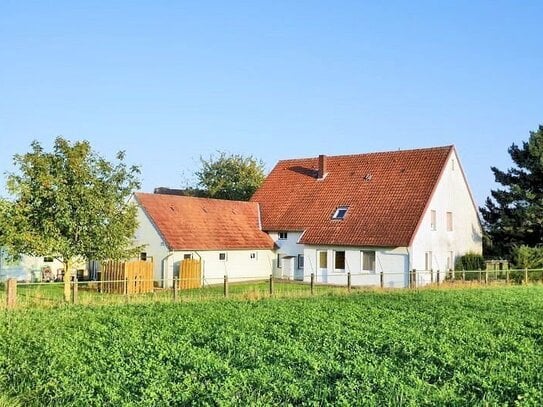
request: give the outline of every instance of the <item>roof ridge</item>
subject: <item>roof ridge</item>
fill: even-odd
[[[449,145],[438,146],[432,147],[426,147],[394,150],[382,151],[369,152],[365,153],[351,154],[327,155],[325,156],[329,159],[338,158],[354,157],[375,155],[382,154],[388,154],[407,153],[428,151],[443,150],[449,150],[455,148],[454,143]],[[310,157],[306,157],[286,159],[279,160],[278,163],[301,161],[315,159],[319,156],[312,156]]]
[[[191,200],[203,201],[207,201],[216,203],[217,202],[237,204],[247,204],[254,205],[255,203],[251,201],[247,201],[233,200],[213,198],[199,197],[188,196],[168,194],[156,194],[154,193],[137,191],[135,194],[137,196],[144,196],[163,197],[167,197],[167,199]]]

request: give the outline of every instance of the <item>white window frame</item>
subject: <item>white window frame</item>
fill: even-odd
[[[301,270],[305,269],[304,268],[304,260],[305,262],[304,254],[298,254],[297,259],[297,268]]]
[[[426,252],[425,253],[425,271],[428,271],[433,270],[432,265],[432,251],[428,251]]]
[[[452,211],[448,211],[447,213],[446,211],[446,224],[447,230],[448,232],[452,232],[454,229],[453,217],[453,213]]]
[[[337,272],[345,272],[346,268],[346,251],[344,250],[334,250],[334,258],[333,256],[334,264],[334,271]],[[337,268],[337,257],[338,253],[343,253],[343,268]]]
[[[360,267],[362,272],[368,272],[375,273],[376,269],[376,251],[372,250],[362,250],[361,253],[361,262]],[[368,270],[364,269],[364,258],[368,255],[370,255],[370,253],[373,254],[373,270]]]
[[[281,240],[287,240],[288,238],[288,232],[278,232],[278,239]]]
[[[432,231],[436,231],[437,229],[437,214],[436,210],[431,210],[430,213],[430,230]]]
[[[349,207],[347,206],[341,206],[337,207],[333,215],[332,214],[332,219],[337,220],[344,220],[347,214]],[[338,216],[340,215],[341,212],[342,214],[342,216]]]

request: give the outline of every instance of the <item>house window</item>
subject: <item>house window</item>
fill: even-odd
[[[425,252],[425,270],[432,270],[432,253],[430,250],[429,252]]]
[[[227,261],[227,254],[223,252],[221,253],[219,253],[219,260],[222,261]]]
[[[335,270],[338,271],[344,271],[345,269],[345,251],[335,251]]]
[[[447,212],[446,215],[447,232],[448,231],[453,231],[453,213],[451,212]]]
[[[141,252],[140,255],[140,260],[142,261],[146,261],[147,259],[147,253],[145,252]]]
[[[277,261],[276,259],[277,264],[277,268],[281,268],[281,254],[278,253],[277,256]]]
[[[453,270],[454,268],[454,253],[453,251],[449,251],[448,253],[447,262],[447,269],[449,270]]]
[[[319,268],[322,269],[327,269],[328,265],[327,264],[327,252],[325,251],[320,251],[319,254]]]
[[[361,254],[362,260],[361,258],[362,271],[370,271],[374,272],[375,270],[375,251],[362,251]]]
[[[53,257],[44,257],[43,262],[48,263],[54,262],[52,261],[54,260]]]
[[[252,260],[256,260],[257,258],[257,253],[255,252],[251,252],[250,255],[250,259]]]
[[[282,240],[286,240],[288,236],[288,233],[286,232],[279,232],[279,239]]]
[[[433,232],[434,231],[437,229],[436,225],[436,221],[437,215],[436,217],[436,212],[435,210],[431,210],[430,218],[431,216],[430,223],[430,228]]]
[[[303,269],[304,267],[304,255],[300,254],[299,253],[297,258],[298,262],[298,269]]]
[[[183,259],[188,260],[188,259],[192,259],[192,254],[188,253],[189,254],[184,254]]]
[[[332,219],[339,220],[343,220],[348,210],[348,207],[344,206],[345,207],[338,207],[335,211],[332,217]]]

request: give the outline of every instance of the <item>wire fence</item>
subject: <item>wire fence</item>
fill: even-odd
[[[74,281],[70,282],[68,302],[65,299],[64,282],[18,282],[14,280],[0,283],[0,309],[38,307],[43,308],[65,306],[70,303],[85,305],[133,304],[159,302],[182,302],[233,299],[238,300],[255,300],[272,297],[277,298],[302,297],[329,295],[345,295],[366,290],[375,290],[465,287],[487,285],[511,285],[543,283],[543,269],[512,269],[510,270],[473,270],[441,272],[436,270],[419,271],[413,270],[407,273],[326,273],[305,275],[302,280],[286,280],[271,276],[258,278],[251,276],[197,278],[165,280],[140,280]],[[144,291],[138,290],[132,284],[142,284],[152,289]],[[113,292],[107,287],[117,287]]]

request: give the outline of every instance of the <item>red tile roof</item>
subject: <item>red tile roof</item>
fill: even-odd
[[[299,243],[318,245],[377,246],[393,247],[408,246],[434,190],[453,146],[435,148],[327,157],[327,174],[324,179],[317,180],[318,158],[295,159],[279,161],[251,200],[260,203],[263,229],[267,231],[305,231]],[[332,220],[335,210],[341,206],[349,206],[344,220]]]
[[[274,243],[267,233],[263,232],[260,228],[258,204],[253,202],[243,202],[169,195],[142,193],[135,193],[136,199],[168,246],[170,250],[211,250],[244,249],[274,249]]]

